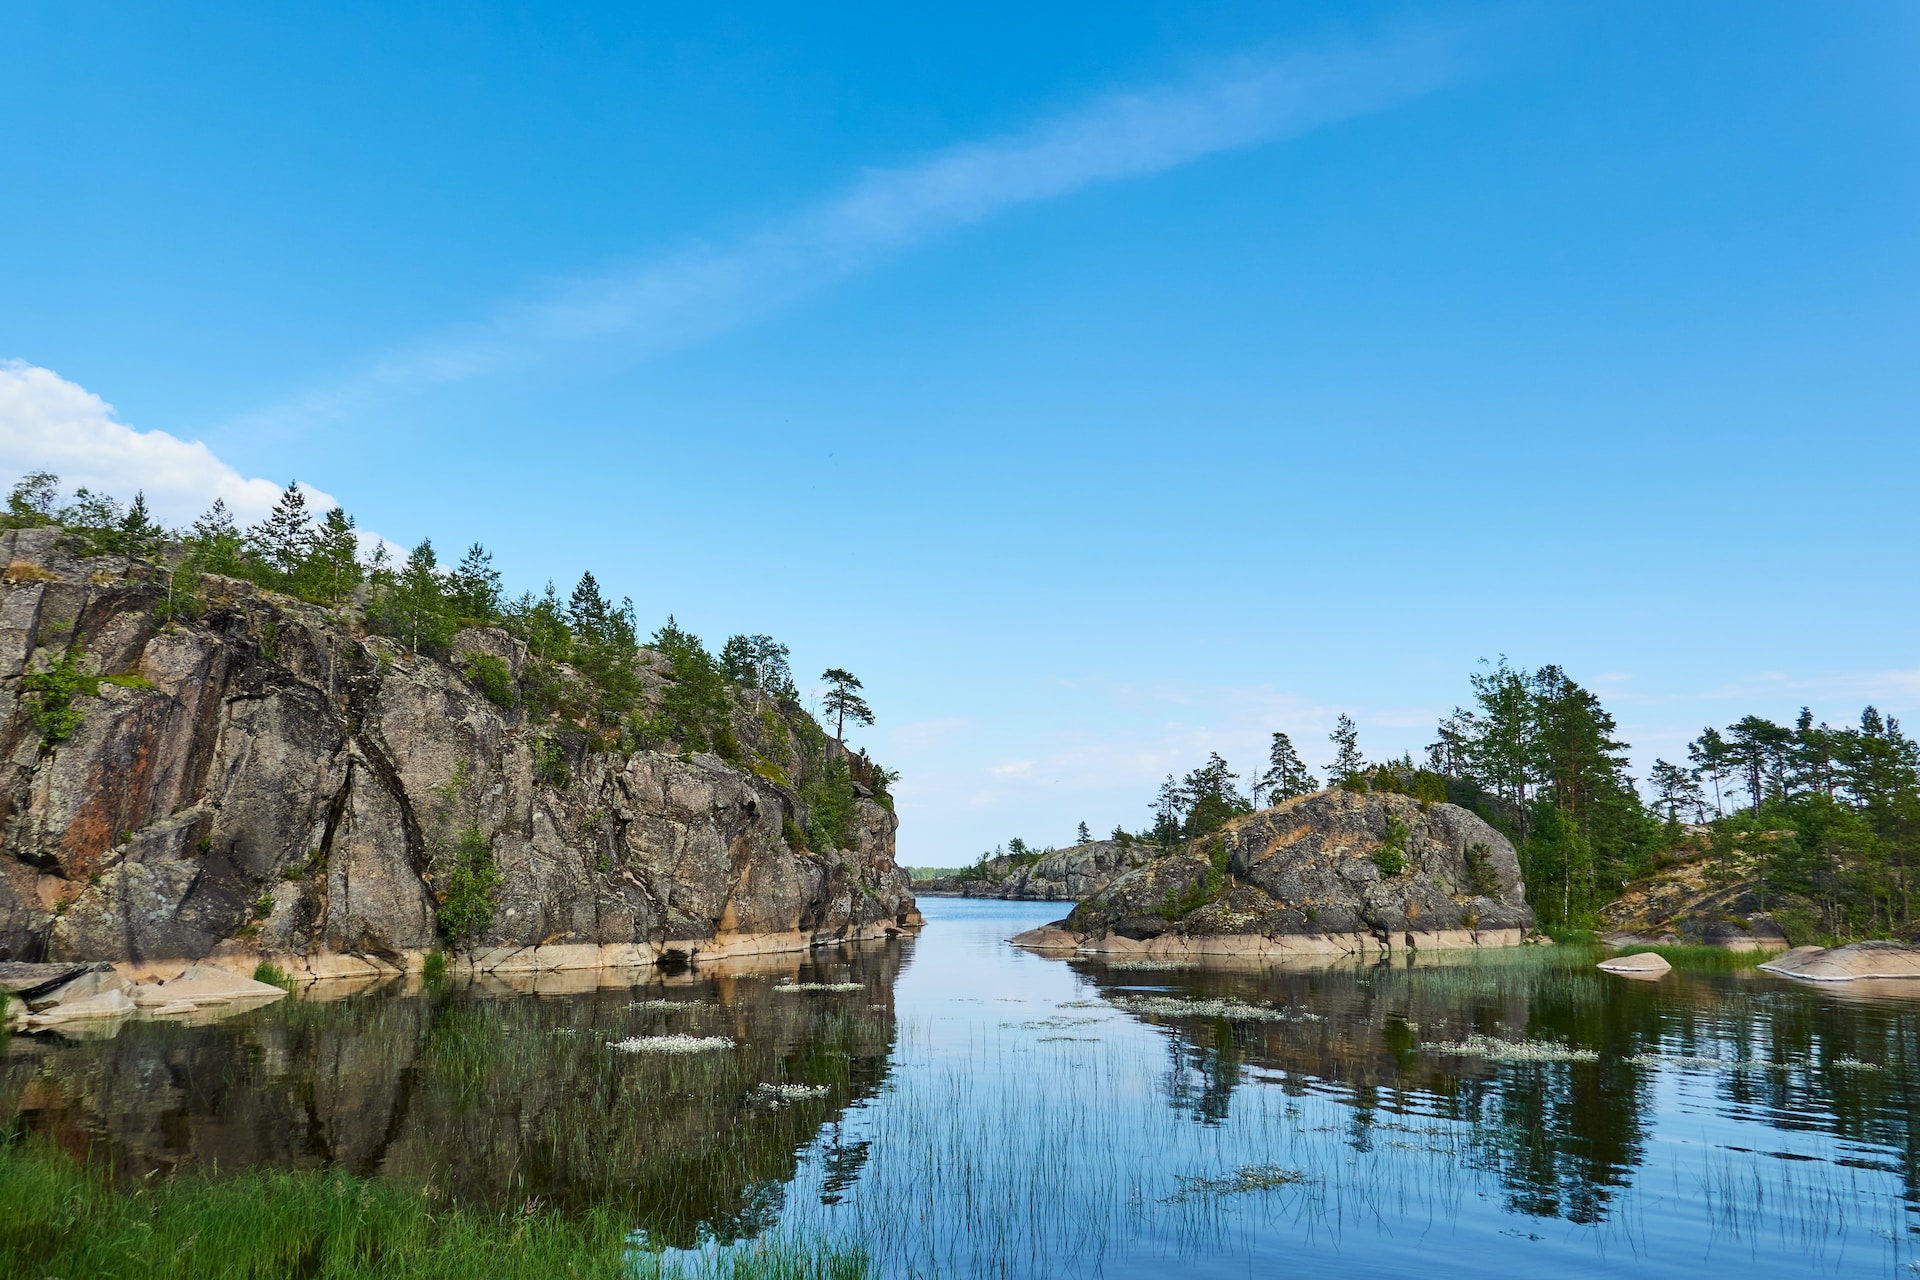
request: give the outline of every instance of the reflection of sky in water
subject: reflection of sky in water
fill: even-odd
[[[1431,970],[1306,974],[1122,971],[1019,953],[1001,940],[1063,913],[1061,905],[928,900],[929,921],[895,987],[899,1034],[889,1086],[853,1108],[806,1157],[785,1201],[783,1224],[865,1238],[890,1274],[931,1267],[948,1274],[1272,1275],[1774,1276],[1907,1274],[1909,1215],[1903,1204],[1906,1077],[1920,1006],[1845,1004],[1824,993],[1738,973],[1631,987],[1537,953]],[[1101,996],[1181,993],[1305,1007],[1325,1020],[1253,1024],[1206,1018],[1134,1018]],[[1422,1048],[1474,1033],[1600,1048],[1596,1066],[1462,1059]],[[1789,1065],[1739,1070],[1623,1061],[1648,1050],[1689,1058],[1760,1059]],[[1807,1068],[1842,1056],[1871,1043],[1895,1070]],[[846,1152],[858,1151],[858,1176],[848,1183]]]

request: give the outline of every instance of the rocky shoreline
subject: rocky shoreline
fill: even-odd
[[[916,894],[932,896],[1048,901],[1079,901],[1100,892],[1118,876],[1149,861],[1158,850],[1137,841],[1104,840],[1090,842],[1038,854],[1005,855],[985,860],[961,873],[913,883]]]

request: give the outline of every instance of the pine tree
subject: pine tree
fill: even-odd
[[[155,543],[165,535],[165,529],[152,520],[142,490],[136,490],[135,498],[119,522],[117,542],[122,553],[137,558],[150,554]]]
[[[835,743],[842,743],[844,724],[849,718],[858,724],[873,725],[874,717],[868,705],[858,692],[863,687],[860,681],[845,669],[831,668],[824,672],[821,678],[829,683],[829,690],[822,700],[822,707],[826,714],[834,717],[836,722]]]
[[[247,532],[248,547],[266,566],[283,579],[291,575],[308,553],[312,535],[305,497],[296,481],[290,482],[266,519]]]
[[[1715,797],[1716,817],[1724,817],[1724,806],[1721,783],[1730,775],[1733,757],[1729,747],[1717,729],[1710,727],[1703,729],[1701,736],[1688,746],[1689,761],[1695,766],[1696,774],[1711,781]]]
[[[602,593],[594,576],[590,571],[584,573],[570,596],[567,609],[568,619],[576,636],[586,644],[598,643],[607,637],[610,607]]]
[[[1092,836],[1087,823],[1082,820],[1078,825],[1076,835],[1077,839],[1077,843],[1084,845],[1092,842]]]
[[[384,603],[384,611],[389,629],[406,642],[410,656],[416,656],[421,648],[442,645],[451,631],[443,584],[437,569],[437,558],[429,539],[424,539],[412,552],[397,575]]]
[[[304,597],[323,604],[334,605],[345,599],[362,578],[362,568],[358,559],[358,541],[352,518],[337,506],[327,512],[318,529],[309,536],[307,553],[292,578],[296,591]]]
[[[1330,781],[1337,786],[1349,779],[1366,771],[1366,762],[1357,745],[1357,729],[1350,717],[1342,713],[1329,737],[1336,750],[1335,760],[1329,766]]]
[[[1269,805],[1319,789],[1318,780],[1309,772],[1287,734],[1277,731],[1272,734],[1268,769],[1260,777],[1256,786],[1265,792]]]
[[[476,542],[470,546],[458,567],[448,577],[448,592],[451,605],[461,617],[484,623],[494,621],[500,614],[502,577],[492,566],[492,556],[482,544]]]
[[[1690,806],[1697,811],[1703,806],[1703,795],[1698,776],[1694,771],[1682,768],[1662,759],[1656,759],[1648,774],[1649,785],[1653,788],[1657,803],[1664,809],[1668,825],[1677,823],[1679,809]]]

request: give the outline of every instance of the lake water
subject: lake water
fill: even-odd
[[[98,1041],[12,1037],[0,1070],[0,1114],[133,1176],[180,1168],[327,1167],[424,1183],[438,1195],[479,1204],[628,1205],[638,1243],[707,1255],[771,1230],[862,1240],[883,1275],[1109,1276],[1442,1275],[1765,1277],[1913,1275],[1920,1194],[1914,1069],[1920,1057],[1920,994],[1835,992],[1750,972],[1675,974],[1650,984],[1595,973],[1590,956],[1556,948],[1307,970],[1134,968],[1021,954],[1003,939],[1063,913],[1060,905],[926,899],[927,927],[913,939],[738,965],[636,975],[637,985],[525,993],[492,983],[286,1002],[204,1027],[135,1022]],[[652,1051],[667,1034],[734,1044],[677,1054]]]

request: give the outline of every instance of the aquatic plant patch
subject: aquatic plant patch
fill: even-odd
[[[831,983],[793,983],[776,984],[772,990],[779,993],[806,992],[851,992],[863,990],[864,984],[857,982]]]
[[[749,1095],[749,1100],[758,1105],[774,1108],[798,1102],[822,1099],[827,1096],[829,1089],[827,1085],[791,1084],[776,1084],[764,1082],[756,1085]]]
[[[721,1036],[699,1037],[684,1035],[668,1035],[666,1036],[634,1037],[609,1043],[609,1047],[619,1051],[633,1053],[691,1054],[730,1049],[737,1045],[732,1038]]]
[[[660,999],[629,1002],[626,1007],[632,1010],[655,1012],[665,1012],[716,1007],[711,1002],[699,1001],[680,1001]]]
[[[1178,1203],[1192,1199],[1211,1198],[1270,1190],[1311,1180],[1305,1172],[1266,1164],[1249,1164],[1217,1177],[1175,1175],[1182,1187],[1178,1192],[1162,1199],[1163,1203]]]
[[[1111,961],[1106,966],[1110,971],[1174,971],[1193,967],[1179,962],[1160,960],[1135,960],[1133,961]]]
[[[1484,1057],[1493,1061],[1516,1062],[1597,1062],[1600,1055],[1594,1050],[1578,1048],[1550,1041],[1510,1041],[1474,1034],[1459,1042],[1429,1044],[1423,1047],[1432,1052],[1451,1055]]]
[[[1141,996],[1113,998],[1110,1003],[1115,1007],[1131,1013],[1180,1017],[1212,1017],[1244,1021],[1301,1022],[1319,1022],[1321,1016],[1307,1012],[1252,1005],[1230,999],[1191,999],[1175,997]]]

